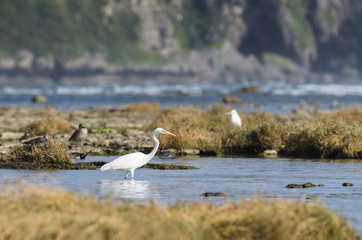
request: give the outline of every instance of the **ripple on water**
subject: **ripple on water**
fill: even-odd
[[[362,233],[362,209],[359,205],[362,201],[362,161],[313,161],[293,159],[221,158],[192,158],[165,160],[161,160],[155,157],[151,163],[181,164],[194,166],[200,168],[192,170],[166,170],[136,169],[135,174],[135,181],[124,180],[124,173],[117,171],[102,172],[98,170],[77,170],[43,171],[14,170],[0,169],[0,185],[19,179],[27,181],[45,183],[56,187],[60,187],[77,192],[84,192],[90,194],[96,194],[104,198],[110,194],[117,201],[127,200],[145,203],[151,200],[161,203],[172,203],[176,201],[212,201],[219,204],[228,200],[243,200],[255,196],[256,192],[259,196],[269,199],[278,199],[279,197],[295,199],[303,199],[307,201],[322,201],[330,208],[339,212],[349,219],[353,219],[357,230]],[[289,189],[284,186],[291,183],[303,184],[308,182],[325,185],[321,187]],[[214,197],[205,199],[199,195],[205,192],[226,192],[229,196],[220,198]],[[88,157],[86,161],[112,161],[114,157]],[[342,182],[350,182],[355,185],[351,187],[343,187]]]

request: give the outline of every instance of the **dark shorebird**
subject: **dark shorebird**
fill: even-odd
[[[19,142],[22,142],[28,139],[29,139],[30,135],[26,132],[19,138]]]
[[[36,137],[27,141],[23,141],[22,143],[26,145],[32,145],[41,146],[47,143],[48,143],[49,139],[49,138],[48,134],[44,134],[44,135],[40,137]]]
[[[86,153],[72,152],[70,155],[72,159],[85,159],[86,157],[90,152],[90,151]]]
[[[74,132],[71,137],[70,137],[68,141],[80,142],[86,137],[88,132],[86,127],[84,127],[80,122],[79,127],[75,132],[74,130]]]

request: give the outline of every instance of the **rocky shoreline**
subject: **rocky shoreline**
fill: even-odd
[[[7,153],[9,149],[19,143],[19,139],[24,133],[19,131],[20,128],[27,124],[50,114],[54,114],[67,120],[75,130],[80,122],[88,128],[89,133],[86,139],[80,144],[71,144],[68,140],[71,134],[58,134],[51,136],[62,143],[69,145],[72,152],[88,153],[91,155],[117,155],[121,153],[136,151],[149,151],[153,146],[150,135],[142,130],[142,126],[150,122],[155,115],[151,113],[123,113],[119,110],[111,109],[92,108],[72,111],[64,111],[51,107],[37,107],[33,108],[19,107],[4,107],[0,109],[0,154],[3,155]]]
[[[256,81],[286,81],[295,83],[310,82],[361,81],[361,19],[358,14],[362,8],[362,3],[355,1],[330,0],[303,2],[242,0],[217,2],[209,1],[197,6],[196,1],[187,2],[178,0],[160,2],[155,0],[141,1],[128,1],[113,1],[105,2],[95,6],[93,14],[89,14],[89,9],[80,8],[73,14],[72,4],[54,4],[48,15],[41,16],[42,22],[59,22],[56,29],[37,22],[39,16],[22,13],[24,7],[9,1],[7,7],[13,11],[4,11],[4,20],[17,16],[12,24],[4,27],[3,32],[12,32],[1,37],[3,49],[0,53],[0,83],[17,81],[22,82],[129,82],[149,80],[174,82],[179,81],[218,81],[233,82]],[[28,10],[42,5],[41,0],[28,5]],[[92,41],[85,32],[99,32]],[[29,22],[31,29],[25,32],[20,29]],[[98,24],[89,25],[79,20],[83,18]],[[128,18],[117,20],[118,14]],[[68,22],[72,22],[73,26],[63,25]],[[31,33],[38,32],[36,39]],[[126,19],[138,19],[130,22]]]
[[[150,152],[154,146],[149,133],[143,130],[143,125],[148,123],[155,117],[155,113],[125,113],[113,108],[113,109],[92,108],[73,111],[64,111],[49,107],[37,107],[33,108],[19,107],[4,107],[0,109],[0,168],[17,169],[96,169],[106,163],[101,161],[97,162],[83,162],[80,160],[76,161],[77,155],[122,155],[127,153],[139,151],[146,152]],[[13,147],[22,144],[19,140],[23,134],[19,129],[25,125],[50,114],[55,114],[60,117],[66,119],[75,128],[80,122],[88,128],[88,136],[80,143],[73,143],[68,141],[71,134],[52,134],[50,137],[60,143],[68,146],[74,163],[67,165],[60,165],[49,163],[36,164],[29,162],[16,162],[2,161],[1,158],[7,155]],[[194,167],[163,164],[148,164],[143,167],[154,169],[168,170],[183,169],[194,169]]]
[[[230,42],[225,42],[220,49],[212,49],[200,51],[194,51],[185,56],[178,56],[168,63],[150,63],[122,65],[109,62],[101,55],[92,56],[88,54],[81,58],[74,60],[62,60],[52,57],[36,57],[29,51],[22,51],[19,58],[0,59],[0,83],[29,83],[99,83],[103,82],[114,83],[131,83],[148,81],[173,83],[180,82],[233,82],[260,82],[271,81],[297,83],[316,82],[324,82],[328,83],[335,82],[360,82],[360,73],[352,69],[337,73],[327,72],[314,72],[288,59],[275,54],[269,54],[266,60],[260,60],[253,54],[247,55],[241,54]]]

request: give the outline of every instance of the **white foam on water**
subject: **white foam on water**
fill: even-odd
[[[40,88],[24,87],[20,87],[4,86],[1,92],[6,95],[33,95],[42,94],[42,89]]]
[[[262,91],[274,95],[282,95],[303,96],[307,95],[334,96],[362,96],[362,84],[302,84],[298,85],[286,84],[268,84],[262,87]]]
[[[120,94],[120,95],[124,94],[137,95],[155,96],[159,96],[166,95],[164,96],[175,95],[180,95],[193,96],[202,95],[204,91],[204,86],[197,84],[156,84],[146,83],[144,84],[131,84],[122,86],[120,85],[115,85],[113,89],[113,94]]]
[[[56,87],[55,92],[56,94],[61,95],[99,95],[104,94],[105,90],[102,86],[72,86],[68,85],[70,86],[60,86]]]
[[[248,85],[239,83],[228,84],[224,83],[174,83],[176,84],[165,83],[157,84],[159,83],[145,82],[147,83],[129,84],[116,83],[106,84],[81,84],[73,85],[69,84],[49,85],[37,85],[33,84],[19,85],[0,85],[0,94],[9,95],[34,95],[38,94],[53,95],[105,95],[109,96],[118,95],[162,96],[222,96],[234,93]],[[269,94],[279,96],[305,96],[309,95],[320,96],[362,96],[362,84],[318,84],[314,83],[310,84],[295,84],[273,83],[267,83],[265,84],[260,84],[260,94]]]

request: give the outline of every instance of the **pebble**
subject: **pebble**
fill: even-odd
[[[341,185],[343,186],[353,186],[353,184],[351,183],[346,182]]]

